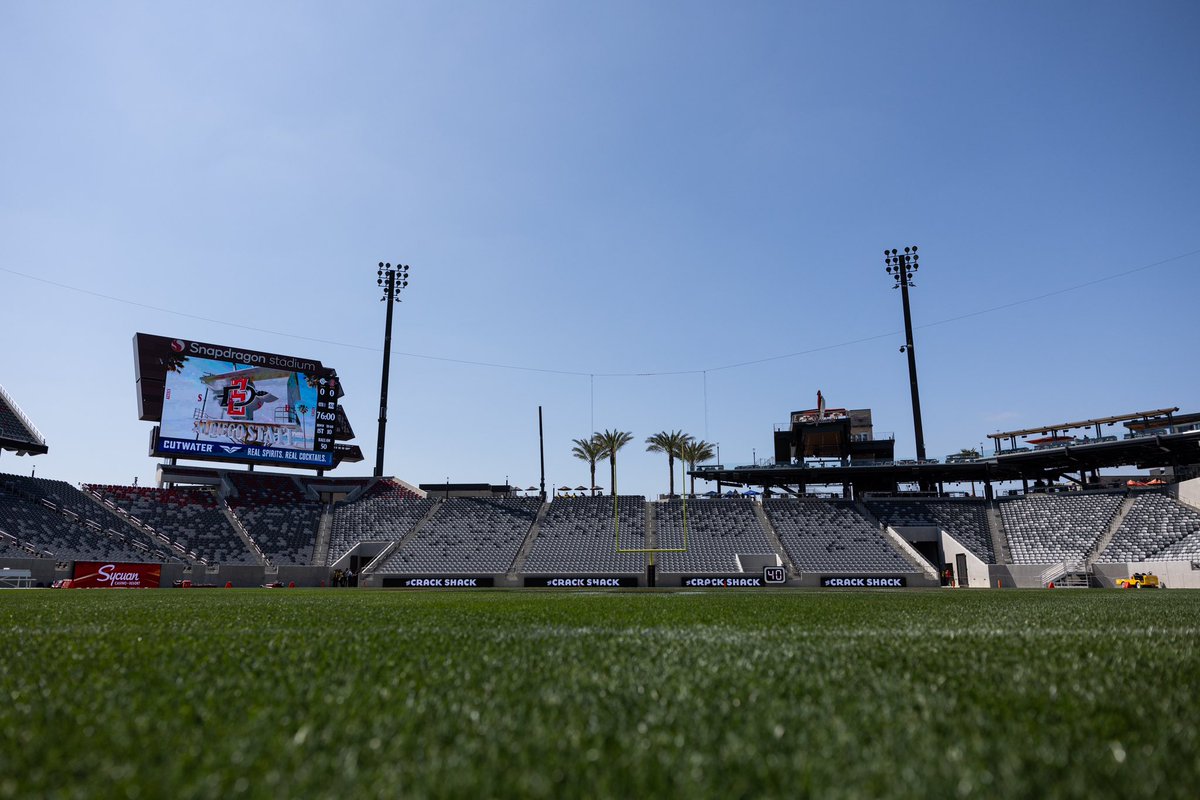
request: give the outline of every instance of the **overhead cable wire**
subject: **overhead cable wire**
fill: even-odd
[[[899,330],[885,332],[787,353],[696,369],[638,371],[634,372],[605,372],[569,370],[492,362],[393,350],[394,356],[490,368],[594,378],[649,377],[692,375],[746,367],[833,350],[896,336]],[[0,271],[61,289],[118,303],[185,318],[298,340],[379,353],[381,348],[274,330],[153,305],[68,284],[1,266]],[[935,327],[1035,302],[1122,278],[1200,254],[1200,248],[1055,290],[915,326],[919,329]]]

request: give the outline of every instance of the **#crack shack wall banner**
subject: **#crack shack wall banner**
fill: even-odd
[[[822,576],[820,586],[828,588],[899,588],[907,586],[907,579],[903,576],[885,575],[859,576],[846,575],[842,576]]]
[[[380,584],[385,588],[485,588],[494,586],[494,576],[421,575],[384,575]]]

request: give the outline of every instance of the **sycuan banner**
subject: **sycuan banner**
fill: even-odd
[[[72,588],[156,588],[160,587],[161,571],[161,564],[106,562],[75,562],[72,583]]]

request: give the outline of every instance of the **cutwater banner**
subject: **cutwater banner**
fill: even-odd
[[[154,454],[186,458],[214,458],[243,460],[285,465],[293,464],[305,467],[333,467],[333,453],[329,451],[309,451],[231,443],[209,442],[171,438],[159,436],[154,450]]]

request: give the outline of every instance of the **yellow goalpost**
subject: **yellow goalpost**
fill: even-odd
[[[617,553],[642,553],[648,555],[648,565],[653,566],[655,562],[655,555],[659,553],[683,553],[688,551],[687,492],[681,492],[682,500],[683,542],[682,547],[674,548],[622,548],[619,535],[618,497],[616,483],[614,474],[613,489],[613,514],[615,549]],[[681,469],[681,486],[686,487],[686,462],[680,457]]]

